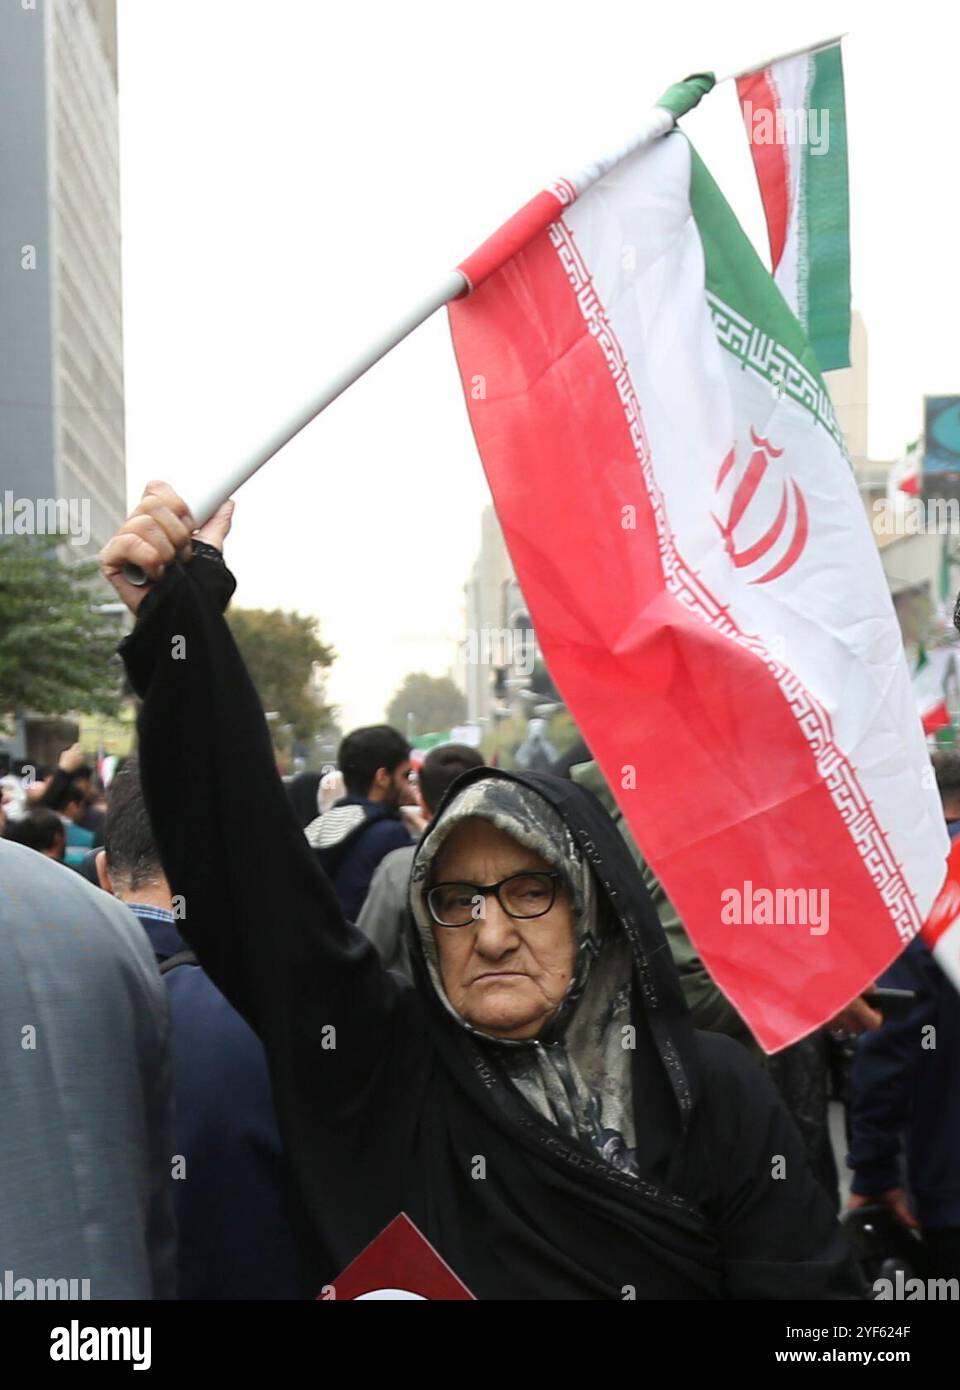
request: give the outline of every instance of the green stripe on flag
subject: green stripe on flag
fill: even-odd
[[[823,152],[817,153],[808,136],[803,146],[802,211],[805,222],[804,248],[808,261],[806,317],[811,345],[823,372],[850,366],[849,344],[851,320],[847,138],[841,49],[839,44],[813,54],[813,78],[810,87],[808,111],[817,113],[819,139],[824,142]]]
[[[842,456],[846,456],[846,446],[816,358],[804,330],[708,170],[691,145],[690,204],[704,250],[707,299],[721,347],[739,358],[743,368],[763,377],[778,394],[793,400],[833,437]],[[687,138],[678,132],[663,138]]]
[[[824,389],[819,366],[802,327],[757,253],[718,186],[695,150],[691,145],[691,172],[690,203],[705,252],[707,290],[742,315],[745,320],[791,352]]]

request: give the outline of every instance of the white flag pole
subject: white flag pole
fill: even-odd
[[[186,486],[181,493],[198,525],[202,526],[236,490],[274,456],[316,417],[381,359],[440,308],[463,293],[469,287],[465,278],[459,270],[450,272],[426,295],[334,374],[311,399],[282,424],[249,455],[237,463],[231,470],[193,492]],[[134,585],[143,586],[148,578],[138,565],[126,564],[123,575]]]
[[[810,44],[802,45],[782,53],[716,78],[716,85],[728,80],[734,80],[762,70],[776,64],[804,54],[815,53],[838,44],[847,34],[847,30],[835,36]]]

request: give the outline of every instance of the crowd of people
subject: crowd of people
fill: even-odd
[[[768,1059],[711,978],[584,743],[544,767],[542,729],[512,772],[486,766],[477,750],[455,743],[434,747],[414,774],[409,743],[388,725],[357,729],[342,740],[335,774],[279,778],[259,701],[222,615],[234,586],[222,556],[230,505],[197,534],[182,499],[156,483],[100,558],[103,571],[137,619],[120,650],[140,705],[138,750],[103,789],[77,745],[33,778],[15,768],[1,781],[0,920],[6,965],[0,976],[4,1041],[0,1056],[0,1264],[29,1277],[89,1278],[92,1298],[315,1298],[402,1211],[476,1298],[864,1298],[886,1258],[935,1278],[960,1279],[960,997],[918,939],[877,983],[901,992],[896,1010],[865,994],[815,1035]],[[934,757],[949,833],[960,833],[960,753]],[[842,1107],[851,1194],[843,1199],[829,1124],[830,1100]],[[124,563],[140,564],[153,582],[138,588],[124,576]]]

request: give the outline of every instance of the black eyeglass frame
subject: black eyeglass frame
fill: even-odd
[[[559,871],[526,870],[516,872],[493,884],[481,885],[462,880],[442,881],[432,885],[426,894],[427,907],[431,917],[436,925],[453,930],[460,930],[478,920],[472,913],[465,922],[453,924],[440,920],[431,900],[432,896],[436,890],[447,887],[458,887],[469,888],[474,896],[483,895],[484,901],[490,893],[494,894],[502,911],[513,920],[535,920],[547,914],[555,904],[562,876]],[[551,887],[550,903],[542,910],[528,915],[520,915],[510,912],[502,900],[501,890],[505,884],[520,878],[530,878],[549,879]]]

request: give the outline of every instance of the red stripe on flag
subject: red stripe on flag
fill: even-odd
[[[761,142],[757,139],[745,104],[749,101],[753,114],[767,111],[775,134],[777,130],[778,95],[768,68],[737,79],[737,89],[751,153],[757,176],[767,225],[773,271],[777,269],[783,254],[787,234],[789,210],[789,165],[786,144],[776,139]]]
[[[544,232],[473,294],[450,305],[451,328],[471,420],[505,538],[549,668],[644,850],[690,930],[709,970],[768,1051],[782,1047],[829,1019],[897,956],[904,945],[818,768],[798,716],[816,702],[797,684],[791,709],[773,673],[760,658],[666,591],[655,515],[636,450],[646,445],[639,420],[629,426],[623,400],[597,336],[591,335],[557,252]],[[817,936],[801,925],[728,925],[720,922],[723,892],[753,889],[828,890],[829,931]],[[485,378],[485,399],[479,401],[469,387],[479,374]],[[624,789],[630,768],[636,768],[636,790]]]
[[[467,278],[471,289],[476,289],[511,258],[529,241],[557,219],[564,205],[557,193],[548,190],[540,192],[526,204],[456,268]]]

